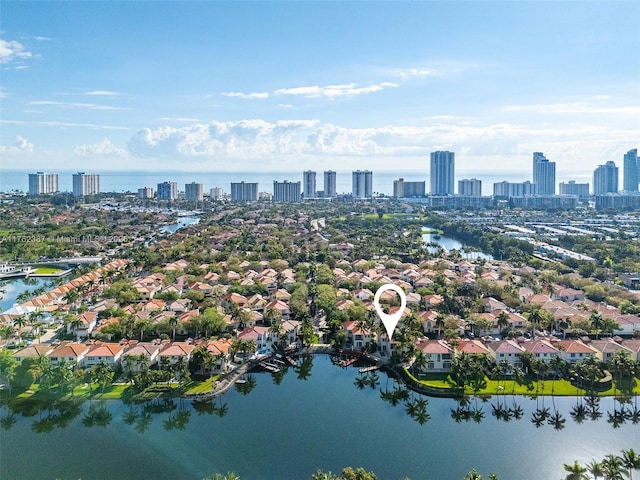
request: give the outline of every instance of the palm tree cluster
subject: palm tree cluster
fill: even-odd
[[[602,478],[604,480],[616,480],[633,479],[633,470],[640,470],[640,454],[636,453],[633,449],[623,450],[620,455],[607,454],[600,462],[593,460],[585,466],[579,464],[577,460],[572,464],[564,464],[564,469],[568,473],[564,480],[586,480]]]

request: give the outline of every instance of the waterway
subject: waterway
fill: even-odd
[[[254,374],[255,386],[250,393],[233,389],[220,398],[199,405],[189,400],[161,400],[146,404],[126,405],[119,401],[86,403],[76,409],[59,410],[56,406],[13,413],[15,422],[7,422],[8,407],[2,407],[0,477],[5,480],[40,479],[201,479],[216,472],[234,471],[244,480],[305,480],[319,469],[337,472],[347,465],[362,466],[377,473],[379,478],[394,480],[407,476],[413,479],[461,480],[473,467],[485,475],[492,472],[507,480],[543,480],[564,478],[563,463],[585,462],[630,448],[640,450],[640,428],[628,421],[613,429],[606,419],[615,406],[613,398],[601,399],[599,409],[603,416],[578,423],[569,415],[576,398],[534,399],[506,396],[499,399],[512,407],[515,401],[522,409],[522,418],[505,422],[492,416],[492,400],[471,399],[469,407],[483,411],[483,418],[454,421],[451,411],[459,406],[456,400],[423,397],[409,392],[407,401],[427,400],[426,410],[411,417],[403,400],[395,405],[381,399],[381,391],[390,391],[399,386],[379,372],[377,386],[359,388],[353,383],[360,375],[356,368],[342,369],[332,364],[326,356],[315,356],[311,368],[290,369],[279,382],[270,374]],[[565,419],[558,430],[545,421],[538,429],[530,420],[535,409],[544,405],[552,414],[556,409]]]
[[[0,288],[4,291],[2,299],[0,299],[0,312],[10,309],[16,302],[19,295],[26,291],[33,291],[43,286],[49,285],[58,280],[51,278],[18,278],[0,282]]]
[[[179,217],[177,223],[168,225],[161,227],[160,231],[164,233],[170,233],[170,234],[174,233],[181,228],[191,225],[199,223],[200,219],[199,217]]]
[[[423,243],[437,243],[448,252],[454,249],[460,251],[462,258],[469,259],[473,259],[482,258],[486,260],[491,260],[493,259],[492,255],[477,251],[468,251],[464,250],[469,247],[461,242],[453,238],[443,236],[433,233],[426,233],[422,235]]]

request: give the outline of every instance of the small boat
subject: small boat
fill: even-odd
[[[248,381],[244,378],[240,378],[234,383],[239,384],[244,384]]]

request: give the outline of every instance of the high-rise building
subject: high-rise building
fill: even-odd
[[[138,188],[138,193],[137,195],[138,199],[149,199],[153,198],[154,194],[154,192],[153,188],[148,187]]]
[[[362,171],[358,170],[352,172],[352,197],[358,199],[372,198],[373,194],[372,183],[373,172],[368,170]]]
[[[639,176],[639,161],[637,153],[637,148],[629,151],[624,155],[623,172],[623,192],[638,192]]]
[[[324,197],[331,198],[337,196],[336,181],[336,172],[330,170],[324,172]]]
[[[316,197],[316,171],[303,171],[303,190],[305,199],[311,199]]]
[[[222,188],[220,187],[215,187],[210,189],[210,198],[217,201],[225,199],[224,198],[224,192]]]
[[[493,196],[497,198],[509,199],[515,197],[527,196],[536,194],[536,185],[528,181],[515,183],[504,181],[502,182],[497,182],[493,184]]]
[[[258,182],[231,182],[231,202],[241,202],[258,201]]]
[[[536,184],[537,195],[555,195],[556,166],[555,162],[551,162],[540,152],[533,152],[533,183]]]
[[[38,173],[28,175],[29,186],[28,190],[30,195],[38,195],[55,193],[59,191],[58,184],[58,174],[50,174],[43,172],[36,172]]]
[[[78,172],[72,176],[73,195],[77,197],[89,195],[96,195],[100,193],[99,178],[99,174],[87,174],[83,172]]]
[[[559,191],[560,195],[576,195],[583,198],[589,196],[589,183],[578,183],[573,180],[567,182],[561,182],[559,185]]]
[[[192,182],[185,185],[185,200],[192,201],[203,201],[204,196],[203,191],[203,184],[201,183]]]
[[[618,190],[618,168],[614,162],[609,161],[603,165],[599,165],[593,172],[593,195],[603,195],[606,193],[616,193]]]
[[[299,202],[301,199],[301,185],[300,181],[294,182],[286,181],[281,182],[275,181],[273,183],[273,202]]]
[[[437,151],[431,153],[430,170],[430,179],[431,195],[454,195],[455,160],[455,153],[447,151]]]
[[[157,184],[157,200],[163,200],[172,201],[177,200],[178,196],[177,182],[165,181]]]
[[[463,196],[478,197],[482,196],[482,181],[473,177],[472,179],[463,179],[458,181],[458,194]]]
[[[394,180],[393,185],[393,196],[397,198],[401,198],[424,197],[426,189],[426,182],[422,181],[414,181],[412,182],[406,181],[402,178],[397,179],[399,180]]]

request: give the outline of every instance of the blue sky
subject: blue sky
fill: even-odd
[[[317,169],[427,170],[429,152],[440,149],[455,150],[457,171],[530,171],[532,151],[543,151],[560,172],[589,171],[611,159],[622,165],[622,154],[640,144],[640,1],[549,2],[482,2],[12,2],[2,1],[0,20],[0,149],[3,169],[165,170],[286,171]]]

